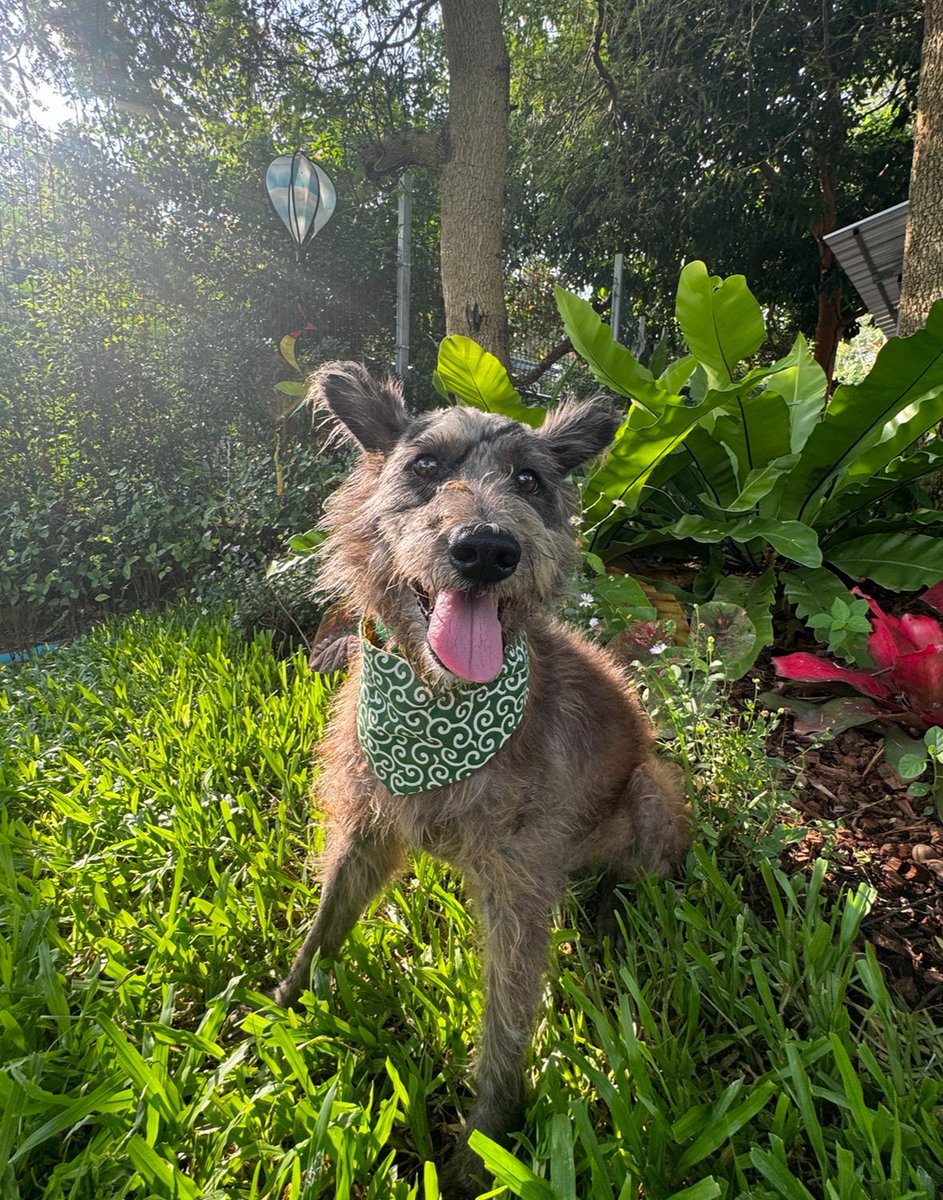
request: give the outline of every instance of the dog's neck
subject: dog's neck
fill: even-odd
[[[529,661],[527,639],[521,634],[506,648],[503,667],[494,681],[477,685],[458,681],[450,688],[435,689],[423,680],[405,656],[378,642],[376,626],[365,622],[361,629],[361,667],[357,712],[358,739],[365,756],[383,785],[394,795],[414,794],[457,783],[483,767],[513,735],[521,721],[528,698]]]

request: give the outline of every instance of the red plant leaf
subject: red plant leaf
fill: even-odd
[[[856,587],[851,590],[857,596],[866,600],[871,610],[872,631],[867,642],[868,651],[876,666],[881,669],[891,668],[898,657],[919,648],[909,637],[898,619],[885,613],[874,600]]]
[[[891,676],[914,714],[918,716],[929,725],[943,724],[943,647],[927,646],[916,652],[901,656],[893,666]]]
[[[842,682],[847,683],[858,691],[880,700],[889,700],[893,694],[892,689],[881,680],[870,674],[845,668],[805,652],[799,652],[772,659],[774,667],[781,677],[807,682]]]
[[[927,605],[943,613],[943,579],[941,581],[926,591],[920,598]]]
[[[932,617],[914,614],[905,614],[900,621],[900,627],[917,649],[922,649],[928,646],[943,646],[943,627]]]

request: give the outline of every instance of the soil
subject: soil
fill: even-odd
[[[908,797],[907,786],[884,760],[882,734],[867,728],[851,729],[824,743],[794,733],[789,713],[771,738],[770,754],[801,767],[793,792],[796,823],[804,827],[804,837],[788,850],[784,865],[791,870],[805,870],[818,856],[828,859],[827,887],[836,895],[840,889],[853,890],[863,881],[875,889],[876,899],[861,929],[873,944],[889,985],[908,1006],[933,1010],[936,1019],[943,1020],[943,827],[930,798]],[[771,669],[763,669],[765,687],[775,686]]]

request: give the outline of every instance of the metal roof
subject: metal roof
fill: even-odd
[[[876,323],[888,337],[896,336],[906,227],[909,202],[905,201],[879,213],[826,235],[824,239],[872,314]]]

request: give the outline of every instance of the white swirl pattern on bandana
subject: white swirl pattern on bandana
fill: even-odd
[[[409,663],[400,656],[380,648],[361,633],[362,670],[357,707],[358,739],[369,763],[388,791],[395,795],[414,794],[460,781],[483,767],[517,730],[528,698],[528,657],[526,636],[521,635],[508,647],[500,674],[488,684],[461,684],[436,693],[418,679]]]

